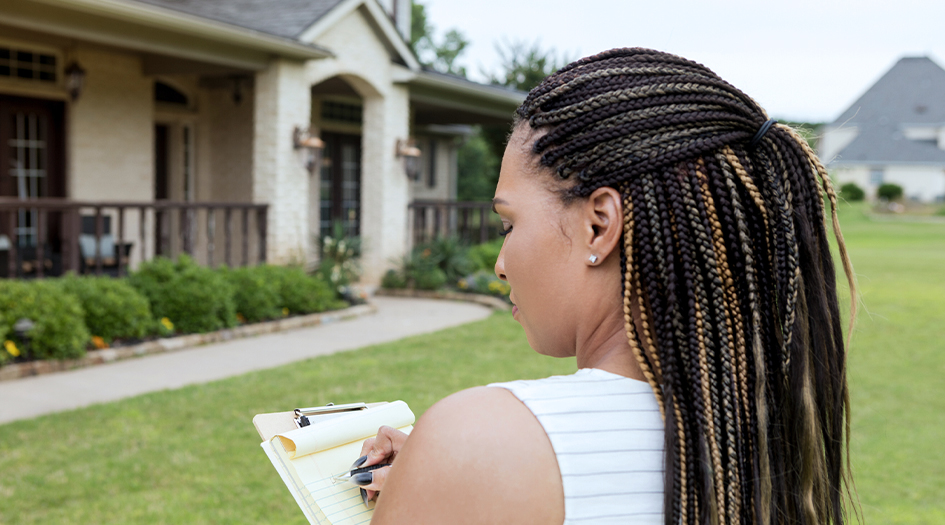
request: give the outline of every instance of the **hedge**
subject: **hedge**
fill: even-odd
[[[32,357],[40,359],[63,359],[83,356],[90,335],[84,321],[84,312],[77,297],[65,291],[61,283],[53,280],[28,282],[8,280],[0,280],[0,309],[3,327],[0,331],[6,334],[4,341],[10,340],[20,352],[28,348],[26,342],[18,337],[12,328],[19,319],[28,319],[35,324],[27,335],[30,340],[28,347]],[[4,349],[5,354],[10,357],[10,349]]]
[[[106,343],[117,339],[140,339],[157,332],[157,326],[147,299],[126,281],[107,277],[81,277],[69,276],[61,280],[64,290],[76,296],[82,305],[85,324],[92,336],[100,336]]]

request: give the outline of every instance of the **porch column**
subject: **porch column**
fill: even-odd
[[[395,155],[396,140],[409,137],[409,101],[407,87],[395,84],[381,96],[364,97],[364,106],[362,150],[362,220],[361,231],[364,249],[362,257],[363,283],[378,284],[386,270],[394,265],[391,261],[403,256],[406,249],[409,188],[402,160]]]
[[[267,234],[267,261],[277,264],[295,262],[306,263],[309,239],[308,202],[310,175],[305,166],[304,150],[293,149],[293,131],[295,126],[308,127],[310,119],[311,97],[309,87],[304,77],[304,63],[275,58],[266,70],[256,73],[254,96],[254,134],[253,141],[252,202],[269,204]]]

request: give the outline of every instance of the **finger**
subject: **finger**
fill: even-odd
[[[366,456],[373,446],[376,440],[376,436],[368,439],[363,442],[361,452],[361,456]]]
[[[381,491],[391,467],[383,467],[372,471],[359,473],[351,477],[351,481],[357,485],[368,490],[377,491]]]
[[[396,454],[402,445],[402,441],[397,434],[403,434],[389,426],[380,427],[372,446],[367,453],[368,459],[362,466],[369,466],[380,463]]]

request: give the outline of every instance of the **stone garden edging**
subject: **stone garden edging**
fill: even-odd
[[[369,303],[344,309],[256,323],[200,334],[191,334],[154,340],[133,345],[88,351],[85,356],[76,359],[56,360],[43,360],[10,364],[0,368],[0,381],[12,380],[32,376],[64,371],[153,354],[178,351],[202,345],[293,329],[320,325],[376,313],[377,309],[376,305]]]
[[[451,291],[436,291],[409,289],[393,289],[377,288],[374,293],[379,296],[404,297],[413,298],[436,299],[460,301],[476,303],[482,305],[498,310],[507,311],[511,309],[511,305],[503,300],[493,296],[481,294],[467,293]]]

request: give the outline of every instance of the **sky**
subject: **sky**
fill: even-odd
[[[539,42],[544,49],[552,48],[572,60],[614,47],[644,47],[670,52],[704,64],[760,103],[773,118],[811,122],[832,122],[902,56],[928,56],[945,67],[945,1],[915,0],[792,0],[776,2],[759,0],[457,0],[413,0],[424,4],[438,40],[449,29],[457,28],[472,42],[458,63],[466,66],[470,79],[484,81],[483,71],[497,71],[500,60],[494,44],[503,41]]]

